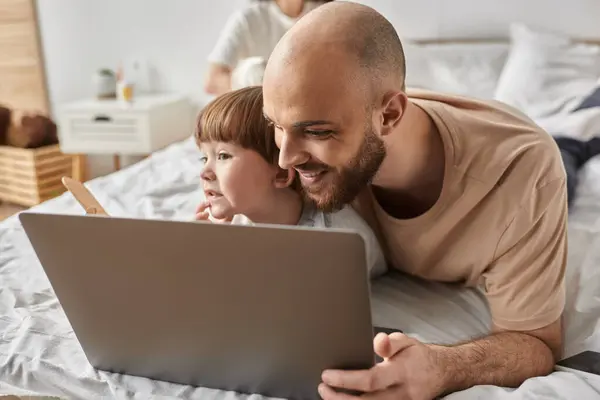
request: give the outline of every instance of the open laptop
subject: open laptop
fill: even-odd
[[[267,225],[248,226],[91,216],[42,214],[23,212],[19,218],[55,292],[90,363],[98,369],[184,384],[285,398],[319,398],[317,390],[322,370],[329,368],[360,369],[374,365],[372,326],[364,241],[360,235],[350,231]]]

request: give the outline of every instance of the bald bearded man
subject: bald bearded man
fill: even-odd
[[[333,2],[307,14],[281,40],[267,63],[263,84],[265,117],[275,126],[280,167],[297,169],[307,197],[323,210],[334,210],[352,202],[379,235],[392,266],[425,279],[481,285],[489,303],[493,324],[488,336],[452,346],[425,344],[401,334],[377,335],[374,348],[384,361],[365,371],[324,371],[319,391],[324,399],[348,399],[354,397],[333,388],[358,390],[375,399],[427,399],[476,385],[518,386],[527,378],[550,373],[561,354],[562,340],[561,316],[565,301],[564,275],[567,249],[566,231],[567,211],[566,177],[558,148],[550,136],[521,113],[503,104],[430,92],[405,90],[405,65],[402,45],[391,23],[371,8],[353,3]]]

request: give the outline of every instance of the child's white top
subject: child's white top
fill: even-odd
[[[283,13],[274,1],[267,2],[256,2],[232,14],[225,25],[215,45],[208,58],[208,62],[224,65],[234,69],[241,60],[251,57],[260,57],[267,60],[278,42],[297,20],[308,12],[322,4],[322,3],[307,1],[300,16],[296,18],[292,18]]]
[[[363,236],[366,246],[367,265],[371,278],[381,275],[387,271],[387,265],[383,252],[375,234],[367,224],[352,207],[348,206],[337,212],[331,213],[325,213],[309,205],[305,205],[299,221],[297,225],[301,226],[321,228],[333,228],[350,229],[356,231]],[[231,223],[241,225],[253,225],[253,222],[243,215],[239,214],[233,217]]]

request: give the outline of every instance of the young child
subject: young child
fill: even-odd
[[[386,263],[380,246],[374,233],[363,219],[349,206],[335,213],[324,213],[304,201],[299,191],[294,169],[284,170],[277,165],[279,151],[275,143],[273,127],[264,119],[263,112],[262,89],[259,85],[226,93],[218,97],[205,107],[197,118],[196,140],[203,155],[202,159],[204,166],[201,175],[206,201],[198,207],[196,218],[238,224],[264,223],[307,226],[322,228],[347,228],[357,230],[365,238],[368,266],[371,277],[379,276],[386,271]]]

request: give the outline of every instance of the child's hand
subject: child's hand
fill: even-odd
[[[209,211],[210,205],[208,202],[204,201],[204,202],[200,203],[196,210],[195,219],[197,220],[206,221],[210,221],[210,215]]]
[[[195,220],[212,222],[215,223],[230,223],[233,218],[218,219],[211,217],[209,210],[210,206],[209,202],[204,201],[197,207],[196,211]]]

